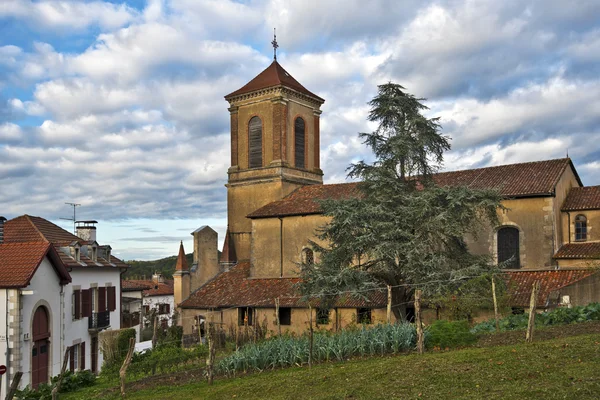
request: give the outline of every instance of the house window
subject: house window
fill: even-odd
[[[93,246],[92,249],[91,255],[91,259],[93,262],[97,262],[97,247]]]
[[[295,166],[298,168],[305,168],[305,123],[303,118],[299,117],[295,119],[294,127],[295,143]]]
[[[253,308],[245,307],[240,307],[242,308],[238,308],[238,326],[242,326],[246,325],[251,326],[253,325],[253,318],[254,310]]]
[[[257,168],[262,167],[262,120],[256,116],[251,118],[249,122],[249,168]]]
[[[80,248],[76,247],[74,249],[74,257],[75,261],[80,262]]]
[[[519,239],[519,229],[512,227],[503,227],[497,231],[497,247],[498,263],[505,263],[506,268],[512,269],[516,269],[520,268]]]
[[[150,311],[150,309],[149,305],[143,305],[143,311],[145,315],[148,315]]]
[[[326,325],[330,323],[329,317],[330,313],[329,309],[327,309],[317,308],[316,313],[316,321],[317,325]]]
[[[583,215],[578,215],[575,219],[575,240],[578,241],[586,241],[587,239],[587,220],[585,216]]]
[[[371,309],[367,308],[358,308],[357,311],[357,323],[364,324],[371,324],[372,322],[372,316]]]
[[[79,344],[72,346],[72,361],[73,359],[72,368],[72,372],[74,372],[78,370],[79,368]]]
[[[73,320],[77,320],[81,318],[82,317],[81,313],[82,307],[82,300],[81,291],[79,290],[74,290],[72,296],[72,318]]]
[[[279,324],[282,325],[291,325],[291,308],[279,308]]]
[[[306,248],[302,250],[302,262],[305,264],[309,265],[314,264],[314,253],[312,249]]]
[[[158,313],[161,314],[169,314],[170,312],[170,306],[168,303],[164,303],[162,304],[158,304]]]

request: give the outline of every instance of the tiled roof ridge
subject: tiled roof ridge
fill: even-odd
[[[32,227],[35,231],[41,237],[42,241],[48,242],[49,243],[50,242],[43,234],[38,228],[31,218],[34,217],[27,214],[24,214],[22,217],[31,224]],[[39,218],[41,217],[36,217]]]
[[[565,157],[561,158],[543,160],[531,161],[503,164],[491,166],[474,168],[468,168],[456,170],[439,172],[432,174],[434,176],[444,174],[464,172],[471,171],[476,171],[493,169],[506,167],[509,166],[520,166],[527,165],[538,164],[546,162],[570,161],[572,159]],[[561,172],[562,175],[564,168]]]
[[[50,241],[45,236],[39,229],[36,224],[32,219],[33,218],[39,219],[40,220],[51,225],[53,229],[54,228],[63,231],[62,234],[66,233],[72,237],[73,241],[82,242],[80,243],[86,242],[77,236],[63,228],[55,224],[49,220],[42,217],[36,216],[29,216],[28,214],[29,219],[34,226],[35,228],[46,240]]]

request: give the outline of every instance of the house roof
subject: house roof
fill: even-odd
[[[562,246],[561,247],[554,256],[555,259],[600,259],[600,242],[583,242],[579,243],[569,243]]]
[[[536,271],[516,271],[506,272],[505,276],[508,285],[509,305],[519,307],[529,307],[532,288],[535,281],[540,281],[540,289],[537,301],[538,307],[545,307],[549,302],[551,293],[597,273],[597,270],[583,269],[576,270],[558,270]]]
[[[4,229],[4,243],[18,243],[38,241],[49,242],[53,245],[64,265],[68,268],[91,267],[111,267],[126,268],[129,266],[119,259],[111,255],[108,260],[98,255],[96,263],[81,253],[80,258],[80,262],[78,262],[70,255],[61,250],[61,247],[67,247],[73,245],[83,245],[95,243],[86,241],[78,237],[47,220],[36,216],[24,215],[5,222]]]
[[[566,199],[562,207],[562,211],[570,211],[583,210],[600,209],[600,186],[591,186],[587,187],[574,187],[570,189]]]
[[[181,240],[180,245],[179,252],[175,268],[176,271],[189,271],[189,267],[183,245],[182,241]]]
[[[287,87],[314,98],[323,103],[325,100],[309,91],[294,78],[275,60],[264,70],[249,82],[241,88],[225,96],[225,99],[229,99],[236,96],[271,87],[280,86]]]
[[[179,305],[183,308],[198,308],[202,309],[213,308],[240,307],[275,307],[275,299],[280,298],[280,307],[307,307],[308,305],[294,286],[300,282],[300,278],[249,278],[250,262],[240,262],[228,271],[221,273],[190,295],[191,296]],[[387,303],[387,294],[383,292],[374,292],[368,301],[349,296],[338,299],[335,304],[336,307],[351,308],[357,307],[374,308],[385,307]]]
[[[550,196],[554,194],[554,189],[562,174],[569,165],[572,169],[581,185],[581,183],[569,158],[514,164],[434,174],[433,179],[439,186],[465,186],[475,189],[498,189],[503,197],[508,198],[543,196]],[[249,214],[248,218],[262,218],[299,215],[318,214],[322,213],[318,200],[348,198],[360,195],[359,183],[345,183],[341,184],[303,186],[281,200],[270,203]]]
[[[129,280],[123,280],[122,279],[121,284],[122,291],[126,292],[137,291],[141,291],[148,290],[153,288],[153,283],[149,281]]]
[[[35,242],[11,243],[0,244],[0,287],[5,288],[22,288],[28,286],[43,259],[47,256],[59,278],[61,284],[66,284],[71,282],[71,277],[51,244],[47,242],[39,241]]]
[[[174,295],[174,280],[164,280],[164,282],[158,283],[152,280],[126,280],[122,283],[128,282],[127,285],[134,286],[134,285],[138,287],[143,286],[147,288],[146,290],[143,290],[143,296],[165,296]]]

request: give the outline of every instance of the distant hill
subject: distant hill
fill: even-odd
[[[162,259],[150,261],[138,261],[134,260],[125,262],[130,266],[124,275],[125,279],[145,279],[150,279],[155,272],[158,272],[162,274],[164,278],[171,279],[174,272],[177,259],[177,256],[170,256]],[[193,253],[185,254],[189,266],[191,267],[193,259]]]

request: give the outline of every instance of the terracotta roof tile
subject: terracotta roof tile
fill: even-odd
[[[563,245],[554,256],[555,259],[600,259],[600,242],[584,242],[582,243],[571,243]]]
[[[571,163],[570,158],[507,165],[441,173],[435,174],[433,178],[438,185],[445,186],[467,186],[474,189],[497,189],[505,198],[539,196],[549,196],[553,194],[555,186],[563,172]],[[299,188],[280,201],[270,203],[249,214],[248,218],[261,218],[281,216],[316,214],[322,213],[317,200],[346,198],[360,195],[359,183],[343,183],[345,184],[321,185],[312,185]]]
[[[148,290],[153,288],[153,284],[151,281],[129,280],[123,280],[122,279],[121,284],[122,291],[126,292],[131,291],[139,291]]]
[[[203,308],[248,307],[275,307],[275,298],[280,298],[280,307],[307,307],[306,303],[301,300],[301,296],[295,287],[301,278],[249,278],[250,264],[242,261],[228,271],[220,274],[196,291],[186,300],[181,303],[182,308]],[[387,303],[387,294],[382,292],[375,292],[369,302],[350,296],[346,296],[336,302],[336,307],[367,307],[371,308],[384,307]]]
[[[529,307],[533,283],[540,280],[540,289],[537,302],[538,307],[543,307],[549,304],[551,293],[597,273],[595,270],[589,270],[579,269],[577,270],[559,270],[537,271],[520,271],[506,272],[505,277],[508,285],[509,301],[509,305],[517,307]]]
[[[39,241],[35,242],[11,243],[0,244],[0,287],[7,288],[13,287],[19,288],[28,286],[30,281],[36,272],[44,257],[48,256],[62,283],[67,283],[71,281],[71,278],[52,246],[48,242]]]
[[[129,266],[119,259],[111,255],[109,260],[99,257],[97,262],[93,262],[83,254],[79,257],[83,263],[77,262],[68,254],[62,251],[60,247],[67,247],[76,242],[83,246],[92,243],[83,240],[53,223],[40,217],[24,215],[5,222],[4,229],[4,239],[5,243],[17,243],[37,241],[49,242],[53,244],[64,265],[70,268],[88,267],[90,266],[127,268]]]
[[[225,96],[225,100],[236,96],[271,87],[280,86],[284,86],[292,89],[312,97],[324,103],[324,100],[308,90],[289,74],[277,61],[273,61],[269,66],[249,82],[241,88]]]
[[[577,187],[571,188],[565,201],[562,207],[563,211],[587,210],[594,209],[600,209],[600,186],[591,186],[587,187]]]

